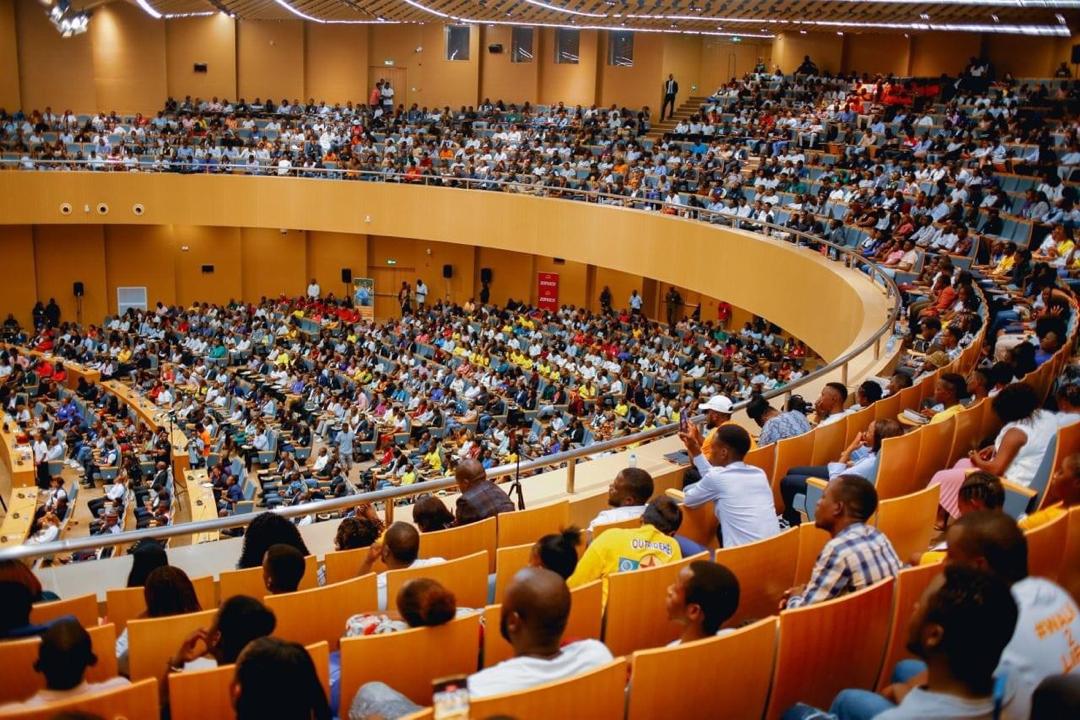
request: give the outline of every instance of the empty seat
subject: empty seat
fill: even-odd
[[[346,620],[354,614],[377,610],[376,574],[369,574],[364,576],[321,587],[289,593],[266,596],[265,603],[275,614],[277,620],[274,635],[303,644],[312,644],[326,640],[334,650],[345,631]]]

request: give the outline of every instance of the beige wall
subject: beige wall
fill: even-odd
[[[431,106],[477,105],[480,99],[636,107],[659,105],[661,82],[673,72],[681,85],[680,102],[693,95],[706,95],[721,84],[752,69],[758,57],[791,72],[808,53],[820,67],[833,71],[933,75],[960,70],[970,55],[985,53],[999,69],[1020,76],[1049,76],[1060,61],[1068,59],[1072,40],[954,33],[888,34],[783,33],[771,40],[636,33],[634,67],[622,68],[607,66],[607,31],[582,30],[578,65],[559,65],[554,62],[554,28],[535,28],[533,63],[510,63],[511,28],[472,26],[469,61],[446,61],[443,24],[365,26],[327,25],[296,20],[238,21],[220,13],[206,17],[154,20],[132,3],[114,2],[96,7],[88,33],[65,40],[58,35],[37,0],[0,0],[0,107],[86,111],[154,112],[167,97],[314,99],[332,102],[365,101],[374,76],[394,77],[398,102]],[[495,42],[503,45],[503,54],[489,54],[487,47]],[[195,63],[207,63],[208,73],[194,73]]]
[[[180,99],[186,96],[210,98],[215,97],[237,98],[236,71],[236,21],[222,13],[207,17],[172,19],[165,21],[166,40],[167,95]],[[193,68],[196,63],[207,64],[207,73],[196,73]]]
[[[20,106],[20,99],[19,64],[14,0],[0,0],[0,66],[6,69],[0,73],[0,107],[12,111]]]
[[[237,24],[237,94],[248,99],[272,97],[277,102],[284,98],[289,100],[306,99],[304,91],[304,23],[299,20],[283,20],[279,21],[244,21]]]

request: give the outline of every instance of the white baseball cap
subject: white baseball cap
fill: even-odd
[[[720,412],[718,413],[731,414],[734,403],[727,397],[723,395],[715,395],[706,402],[699,406],[701,410]]]

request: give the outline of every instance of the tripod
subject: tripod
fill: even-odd
[[[517,499],[517,506],[518,510],[525,510],[525,505],[522,488],[520,480],[520,466],[521,462],[520,457],[520,430],[516,428],[513,432],[511,442],[511,448],[515,456],[515,471],[514,480],[511,486],[509,494],[513,495],[516,491]]]

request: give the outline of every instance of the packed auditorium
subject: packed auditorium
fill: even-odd
[[[0,719],[255,720],[549,720],[1049,720],[1080,718],[1080,119],[1080,2],[1073,0],[111,0],[0,0],[0,681]]]

